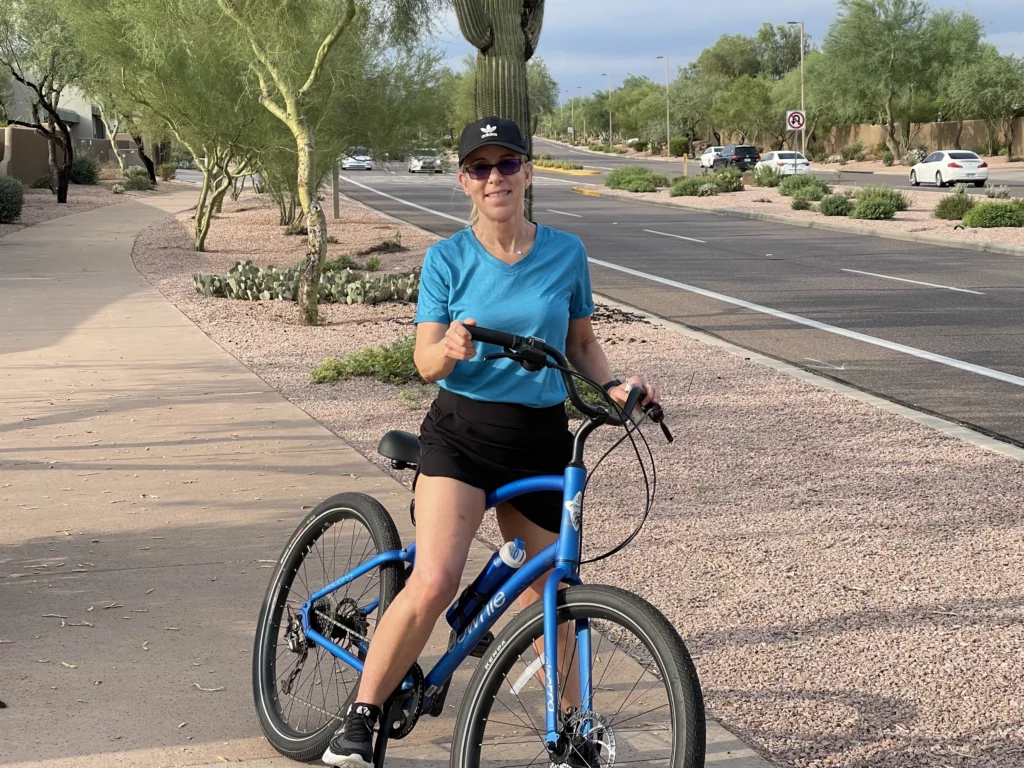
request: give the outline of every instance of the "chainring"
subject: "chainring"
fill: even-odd
[[[397,724],[391,723],[389,735],[390,739],[399,740],[403,739],[411,733],[422,714],[424,700],[425,680],[423,672],[418,663],[415,663],[409,673],[413,679],[413,684],[411,690],[399,693],[396,697],[401,707],[402,718]]]

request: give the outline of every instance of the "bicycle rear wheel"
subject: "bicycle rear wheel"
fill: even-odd
[[[383,506],[370,496],[352,493],[337,495],[323,502],[300,523],[278,562],[260,612],[253,653],[253,688],[257,712],[266,737],[281,754],[303,762],[321,757],[357,690],[359,674],[324,649],[305,639],[298,630],[297,610],[312,594],[380,553],[402,548],[395,525]],[[314,603],[309,626],[362,659],[376,624],[399,590],[402,570],[397,562],[373,570]]]
[[[549,757],[545,743],[545,697],[543,671],[543,608],[539,601],[517,616],[494,641],[495,649],[476,670],[460,709],[451,757],[452,768],[552,766],[563,765],[575,768],[607,768],[624,765],[648,765],[675,768],[702,768],[705,755],[705,715],[699,680],[687,650],[675,629],[654,607],[634,594],[609,586],[578,586],[559,591],[557,618],[560,628],[569,624],[568,641],[559,648],[559,683],[563,711],[574,694],[579,705],[579,665],[585,665],[575,631],[586,621],[590,629],[590,663],[592,686],[591,704],[569,716],[562,732],[568,747],[560,762]]]

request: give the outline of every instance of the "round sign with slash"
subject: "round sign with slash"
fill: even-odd
[[[786,120],[787,127],[791,130],[798,131],[804,129],[806,122],[806,115],[804,111],[796,110],[787,111]]]

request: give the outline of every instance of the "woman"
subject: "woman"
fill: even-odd
[[[608,383],[605,388],[622,405],[629,392],[614,376],[590,324],[594,309],[586,252],[578,237],[529,222],[524,215],[524,196],[533,176],[525,143],[515,123],[491,116],[465,127],[459,144],[459,183],[474,205],[470,227],[430,247],[424,260],[416,320],[415,364],[423,378],[442,387],[421,428],[421,456],[415,494],[417,526],[417,562],[408,583],[386,611],[374,633],[355,702],[323,758],[329,765],[365,768],[372,766],[372,733],[384,703],[422,651],[438,618],[456,597],[472,541],[483,519],[486,494],[510,481],[533,475],[562,474],[571,456],[572,439],[563,405],[567,395],[558,371],[527,372],[511,360],[483,362],[487,350],[478,349],[465,326],[477,325],[527,336],[536,336],[561,349],[575,368],[592,379]],[[556,491],[524,495],[497,508],[498,524],[505,539],[522,538],[530,558],[557,540],[563,499]],[[523,608],[543,596],[544,577],[520,597]],[[644,404],[657,400],[657,390],[637,375],[629,382],[646,387]]]

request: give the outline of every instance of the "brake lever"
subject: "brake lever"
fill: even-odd
[[[674,438],[665,421],[665,414],[659,403],[651,403],[646,406],[642,406],[644,411],[652,421],[659,425],[668,443],[672,443]]]

